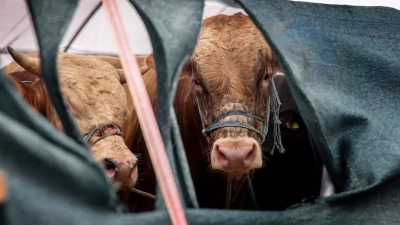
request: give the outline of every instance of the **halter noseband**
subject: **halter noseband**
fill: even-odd
[[[106,122],[108,123],[103,123],[91,129],[88,133],[84,134],[84,140],[88,145],[89,140],[99,131],[104,127],[110,125],[119,129],[119,132],[115,134],[111,134],[109,135],[103,136],[91,143],[88,147],[92,146],[93,145],[99,141],[107,137],[114,136],[114,135],[123,136],[123,134],[122,130],[120,126],[113,122]]]

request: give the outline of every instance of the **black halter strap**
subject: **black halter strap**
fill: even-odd
[[[103,123],[91,129],[88,133],[84,134],[84,140],[87,145],[89,141],[93,136],[95,134],[105,126],[110,125],[112,125],[118,128],[120,133],[114,134],[103,136],[98,139],[89,145],[89,147],[93,145],[99,141],[107,137],[114,136],[114,135],[123,136],[123,134],[122,130],[120,126],[113,122],[106,122],[108,123]]]

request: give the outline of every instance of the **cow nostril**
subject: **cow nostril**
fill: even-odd
[[[138,163],[138,161],[135,161],[132,166],[132,168],[136,168]]]
[[[226,155],[221,150],[217,144],[216,149],[216,154],[217,158],[220,162],[224,162],[228,161],[228,159]]]
[[[111,170],[116,168],[116,165],[111,158],[105,158],[104,162],[105,160],[104,165],[106,170]]]
[[[245,161],[253,161],[256,155],[256,146],[253,145],[252,148],[245,157]]]
[[[133,161],[129,160],[125,162],[127,163],[127,165],[131,168],[133,169],[137,167],[137,165],[138,161],[136,160],[131,160]]]

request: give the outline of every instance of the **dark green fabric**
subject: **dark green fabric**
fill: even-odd
[[[243,5],[262,28],[269,41],[273,42],[273,48],[278,55],[286,75],[288,83],[301,113],[321,155],[338,192],[358,192],[370,188],[392,177],[397,177],[400,167],[400,146],[398,142],[400,119],[396,112],[400,105],[398,94],[400,90],[399,42],[400,34],[400,13],[394,9],[339,6],[331,5],[319,5],[307,3],[293,3],[285,1],[275,4],[268,1],[241,0]]]
[[[41,73],[44,78],[47,90],[51,93],[50,98],[53,103],[63,125],[66,134],[80,144],[84,146],[83,138],[74,123],[72,117],[68,111],[62,97],[58,80],[56,65],[58,48],[65,33],[68,25],[77,6],[78,0],[67,0],[42,1],[26,0],[32,15],[32,20],[37,34],[38,42],[40,48],[41,68]]]
[[[172,168],[175,176],[175,180],[180,183],[178,188],[182,198],[184,206],[193,207],[198,207],[197,201],[192,180],[191,180],[189,168],[181,139],[175,114],[172,105],[179,75],[184,63],[189,57],[194,49],[201,24],[204,0],[181,0],[159,1],[136,0],[129,1],[134,5],[142,19],[147,29],[151,40],[157,68],[158,98],[158,109],[157,114],[161,133]],[[162,198],[158,198],[156,204],[156,208],[165,207]],[[157,197],[162,194],[157,190]]]
[[[282,65],[295,100],[335,185],[338,194],[280,212],[266,212],[187,209],[186,215],[190,224],[352,224],[398,224],[400,220],[398,211],[400,199],[399,178],[400,151],[398,139],[400,119],[397,112],[400,107],[399,90],[400,86],[399,65],[400,12],[390,8],[337,6],[270,0],[240,0],[242,5],[260,28],[276,53]],[[65,128],[72,139],[59,134],[48,122],[29,109],[4,76],[0,76],[0,169],[5,170],[8,176],[10,194],[7,202],[0,206],[0,224],[10,225],[33,224],[122,224],[170,224],[167,212],[162,209],[162,201],[157,204],[159,211],[139,214],[123,214],[123,209],[101,169],[84,145],[62,102],[55,69],[55,52],[76,5],[76,1],[66,1],[43,0],[29,2],[42,52],[44,78],[54,101]],[[152,41],[159,73],[159,124],[181,193],[188,208],[197,206],[188,169],[171,104],[175,89],[178,71],[193,49],[200,25],[203,1],[171,1],[167,4],[154,1],[132,0],[144,20]]]

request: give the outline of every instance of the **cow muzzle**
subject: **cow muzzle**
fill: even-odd
[[[118,189],[130,189],[135,187],[138,177],[138,173],[137,164],[138,160],[136,156],[129,151],[122,139],[121,139],[118,146],[120,147],[118,152],[122,152],[125,154],[114,155],[110,155],[104,154],[99,160],[103,167],[105,174],[115,183],[119,183],[120,185]],[[120,126],[113,122],[108,122],[99,125],[91,129],[88,133],[84,135],[84,139],[90,148],[92,145],[92,152],[95,144],[99,145],[103,140],[102,143],[106,142],[106,138],[116,136],[123,136],[122,130]],[[91,140],[96,133],[98,133],[100,137],[92,141]],[[112,143],[108,142],[106,149],[113,145]],[[108,152],[103,149],[98,152]],[[100,145],[96,147],[102,149]],[[121,146],[121,142],[123,143]]]
[[[216,141],[213,145],[211,153],[211,165],[213,169],[217,170],[221,170],[232,174],[241,175],[253,169],[260,168],[262,165],[262,156],[260,146],[257,141],[253,138],[247,137],[241,137],[239,138],[221,138]]]
[[[118,156],[110,156],[101,160],[105,174],[115,183],[119,183],[121,185],[120,188],[125,189],[130,189],[135,187],[138,178],[137,159],[135,156],[124,157]]]

